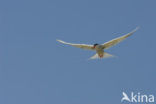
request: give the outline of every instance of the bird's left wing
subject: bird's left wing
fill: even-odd
[[[61,40],[57,40],[58,42],[69,45],[79,48],[90,50],[94,50],[93,45],[80,44],[78,44],[68,43]]]
[[[136,29],[129,33],[125,35],[114,39],[107,42],[103,44],[103,49],[107,49],[113,46],[122,41],[134,33],[138,28],[138,26]]]

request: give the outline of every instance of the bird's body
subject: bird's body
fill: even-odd
[[[102,45],[96,45],[95,48],[96,52],[101,59],[104,55],[104,50]]]
[[[90,50],[96,51],[96,54],[89,59],[104,58],[110,57],[114,56],[105,52],[104,51],[104,50],[109,48],[113,46],[122,41],[134,33],[138,28],[136,28],[136,29],[129,33],[125,35],[114,39],[107,42],[103,44],[97,44],[97,43],[93,45],[79,44],[68,43],[61,40],[57,40],[58,42],[69,45],[80,48]]]

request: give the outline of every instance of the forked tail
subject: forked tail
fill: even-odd
[[[112,57],[114,56],[108,53],[104,52],[103,51],[103,56],[101,58],[97,53],[93,56],[89,58],[91,59],[96,59],[107,58]]]

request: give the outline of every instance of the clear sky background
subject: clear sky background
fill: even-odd
[[[135,92],[139,92],[142,94],[154,94],[156,98],[156,39],[156,0],[1,0],[0,3],[0,104],[120,104],[123,91],[129,94],[131,91]],[[103,43],[119,36],[121,36],[135,29],[138,25],[141,28],[131,36],[121,43],[105,51],[118,57],[113,58],[98,60],[86,60],[90,57],[95,54],[95,52],[83,50],[58,43],[55,39],[61,39],[68,42],[92,44],[97,43]]]

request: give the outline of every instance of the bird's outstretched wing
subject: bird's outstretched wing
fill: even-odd
[[[122,41],[131,35],[135,32],[136,32],[139,27],[136,28],[136,29],[129,33],[125,35],[114,39],[107,42],[103,44],[103,49],[107,49],[113,46]]]
[[[80,44],[78,44],[68,43],[61,40],[57,40],[58,42],[69,45],[80,48],[88,50],[94,50],[93,45]]]

